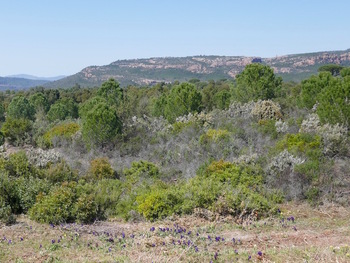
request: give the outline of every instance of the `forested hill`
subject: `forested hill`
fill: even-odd
[[[249,57],[237,56],[201,56],[179,57],[172,57],[141,59],[125,60],[120,60],[104,66],[93,66],[87,67],[78,73],[54,82],[47,83],[43,86],[52,88],[63,87],[71,87],[77,84],[88,87],[95,86],[99,86],[105,81],[110,78],[115,78],[122,86],[131,85],[151,85],[160,82],[187,81],[191,79],[199,79],[203,81],[211,79],[216,80],[234,78],[237,74],[243,70],[246,65],[256,61],[271,66],[274,70],[276,74],[282,76],[285,81],[299,81],[308,77],[313,74],[317,73],[318,67],[327,64],[339,64],[345,66],[350,66],[350,49],[343,51],[336,51],[289,55],[270,58]]]
[[[0,77],[0,90],[8,90],[25,89],[36,86],[39,86],[43,85],[49,81],[47,80],[37,80],[24,78],[12,77]]]

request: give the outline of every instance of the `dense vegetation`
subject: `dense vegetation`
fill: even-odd
[[[350,68],[342,68],[338,73],[330,72],[328,68],[300,83],[283,83],[268,66],[255,63],[247,66],[237,77],[235,82],[226,80],[201,82],[195,78],[186,83],[158,84],[152,87],[121,87],[114,79],[110,79],[98,87],[89,89],[76,86],[70,89],[51,89],[37,88],[26,91],[0,93],[1,144],[0,171],[0,220],[8,224],[13,222],[18,214],[25,213],[35,220],[42,223],[79,222],[88,223],[113,217],[119,217],[128,220],[155,220],[173,215],[192,214],[231,215],[239,221],[245,218],[257,218],[276,213],[278,204],[286,200],[307,200],[314,205],[329,201],[347,205],[350,200],[343,192],[350,184],[349,172]]]

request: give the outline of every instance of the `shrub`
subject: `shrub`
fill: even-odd
[[[308,153],[313,154],[309,151],[315,150],[319,150],[321,145],[321,140],[320,136],[303,133],[300,133],[296,134],[286,134],[284,138],[281,141],[277,143],[277,148],[282,149],[280,150],[286,149],[290,152],[295,153]]]
[[[29,162],[25,152],[24,151],[20,151],[9,155],[8,159],[6,159],[0,158],[0,169],[8,173],[9,176],[16,177],[24,177],[35,176],[37,172],[37,171]]]
[[[244,217],[256,212],[261,216],[267,213],[272,207],[272,202],[275,195],[262,192],[262,170],[255,166],[244,165],[240,166],[227,162],[221,161],[215,161],[203,168],[202,168],[197,176],[191,179],[187,183],[181,182],[176,185],[165,186],[162,184],[153,187],[136,198],[138,204],[137,209],[147,219],[154,220],[174,214],[187,214],[191,213],[196,209],[209,209],[220,214],[225,215],[230,214],[236,216],[240,215]]]
[[[278,120],[283,118],[283,117],[280,106],[276,103],[270,100],[262,100],[264,101],[260,101],[256,102],[254,107],[251,112],[253,116],[255,116],[260,120],[270,120],[270,119],[274,120]]]
[[[62,138],[66,140],[71,140],[72,136],[78,132],[80,128],[80,127],[77,123],[71,122],[67,122],[69,123],[64,123],[57,125],[53,127],[43,135],[43,140],[46,147],[52,147],[54,143],[54,141],[58,138]]]
[[[15,217],[12,213],[11,210],[11,208],[8,204],[7,206],[4,200],[3,200],[1,196],[0,197],[0,223],[3,223],[7,225],[10,225],[16,222],[16,218]]]
[[[88,223],[92,222],[96,220],[98,216],[98,206],[96,202],[95,203],[95,198],[93,194],[90,194],[82,193],[77,199],[73,206],[72,211],[72,213],[76,221],[83,223]]]
[[[74,203],[76,196],[75,191],[76,183],[65,183],[53,190],[47,195],[39,195],[35,204],[28,212],[30,218],[41,223],[49,223],[56,224],[73,221],[74,219],[73,209]]]
[[[201,144],[207,144],[212,142],[217,143],[223,143],[227,142],[230,136],[230,133],[226,130],[225,130],[217,129],[219,130],[209,129],[206,133],[200,136],[200,140],[199,140]]]
[[[116,173],[112,168],[110,163],[109,162],[108,158],[99,158],[92,160],[90,163],[90,168],[88,173],[91,178],[95,180],[108,179],[113,179],[116,177]]]
[[[4,136],[8,139],[11,144],[18,145],[22,145],[30,142],[31,138],[32,123],[30,120],[26,119],[20,119],[8,117],[2,127],[2,132]]]
[[[141,160],[142,161],[134,162],[132,163],[131,168],[127,169],[124,170],[124,172],[125,176],[130,177],[132,176],[137,177],[147,177],[158,178],[160,174],[159,169],[156,165],[150,162],[145,161]]]
[[[67,182],[76,181],[78,180],[78,176],[76,172],[77,171],[72,170],[68,164],[63,160],[59,161],[61,162],[55,164],[51,164],[45,171],[44,175],[43,176],[53,183]]]
[[[51,188],[51,184],[48,180],[32,177],[27,178],[21,177],[13,181],[15,185],[21,211],[19,212],[24,213],[25,213],[35,204],[37,195],[42,194],[48,194]]]
[[[267,135],[271,136],[271,138],[276,139],[278,135],[277,129],[276,126],[276,122],[275,120],[261,119],[263,120],[259,120],[258,125],[258,130],[264,134]]]
[[[157,219],[161,219],[173,214],[182,203],[184,201],[182,197],[176,194],[175,191],[165,188],[155,188],[148,193],[137,197],[136,200],[138,204],[137,210],[147,219],[153,221]]]
[[[120,181],[113,179],[101,179],[95,183],[94,189],[93,193],[97,204],[100,218],[108,218],[109,216],[116,215],[116,207],[120,200],[122,194],[124,190]]]

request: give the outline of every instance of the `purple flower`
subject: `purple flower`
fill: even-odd
[[[42,248],[42,244],[40,244],[39,248]]]
[[[9,239],[8,244],[11,244],[13,242],[10,240]]]
[[[209,236],[208,234],[208,239],[211,240],[210,234]]]
[[[136,235],[132,234],[131,233],[130,238],[134,238],[135,236]]]
[[[109,247],[108,251],[111,252],[111,247]]]
[[[235,252],[233,253],[238,254],[238,250],[237,249],[233,251]]]
[[[251,260],[251,256],[250,257],[249,255],[248,260]]]
[[[155,231],[155,227],[151,227],[150,230],[151,232]]]
[[[152,244],[152,247],[155,247],[155,244]]]
[[[262,257],[263,253],[260,251],[258,251],[257,255],[258,253],[258,256]]]
[[[52,242],[53,245],[55,242],[55,240],[53,238],[51,242]]]
[[[22,238],[21,236],[20,241],[23,241],[23,237]]]
[[[125,236],[125,233],[123,231],[122,233],[122,237],[124,240]]]
[[[197,251],[198,253],[198,247],[196,246],[194,248],[196,253]]]
[[[214,258],[216,261],[218,257],[218,253],[216,252],[215,252]]]

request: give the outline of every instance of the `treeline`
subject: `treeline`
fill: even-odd
[[[203,209],[222,215],[231,215],[238,218],[253,216],[260,217],[276,211],[275,204],[286,199],[307,199],[315,204],[325,199],[344,202],[339,193],[346,183],[335,185],[338,181],[331,180],[330,174],[340,180],[344,173],[334,173],[338,168],[347,169],[349,165],[339,160],[348,160],[350,108],[350,68],[343,68],[335,73],[322,69],[320,73],[300,83],[283,83],[268,66],[257,63],[249,64],[233,81],[225,80],[203,82],[193,79],[186,83],[158,84],[152,87],[122,87],[112,78],[93,90],[76,86],[70,89],[49,89],[37,88],[26,91],[0,93],[0,106],[2,156],[0,160],[0,219],[10,223],[18,213],[28,213],[30,217],[40,222],[55,223],[70,221],[90,222],[114,216],[137,220],[143,218],[153,220],[175,214],[188,214]],[[14,146],[30,148],[27,152],[10,153],[5,149]],[[124,168],[125,162],[131,165]],[[75,153],[83,159],[78,160]]]

